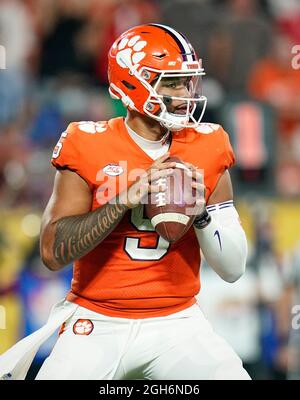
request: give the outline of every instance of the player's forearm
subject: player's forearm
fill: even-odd
[[[46,249],[44,258],[42,253],[42,258],[47,267],[52,270],[58,270],[70,263],[81,258],[92,250],[104,240],[116,227],[123,217],[127,210],[127,206],[119,204],[106,204],[100,208],[86,214],[64,217],[55,222],[53,228],[53,244],[52,249]],[[42,243],[41,248],[44,249],[47,243]],[[48,239],[46,237],[44,241]]]
[[[239,222],[236,210],[235,210],[233,206],[231,210],[228,209],[220,210],[220,212],[211,212],[211,221],[208,226],[203,229],[199,229],[195,228],[196,235],[203,254],[208,263],[222,279],[228,282],[234,282],[240,278],[245,271],[247,255],[247,242],[245,233]]]

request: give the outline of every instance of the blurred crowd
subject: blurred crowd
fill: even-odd
[[[115,38],[128,28],[144,23],[157,22],[171,26],[187,35],[202,60],[207,75],[203,80],[203,92],[208,98],[208,107],[203,120],[223,124],[230,135],[237,158],[233,174],[237,202],[249,239],[250,252],[247,273],[234,285],[227,285],[203,264],[202,291],[198,299],[216,330],[229,341],[242,358],[252,377],[258,379],[300,379],[300,315],[298,325],[295,306],[300,303],[300,46],[300,0],[42,0],[0,0],[0,99],[0,353],[45,322],[51,306],[67,292],[71,277],[71,267],[55,274],[48,271],[41,264],[38,247],[40,218],[51,192],[55,170],[49,164],[53,147],[69,122],[79,120],[106,120],[126,113],[120,102],[110,99],[107,89],[107,52]],[[35,363],[37,368],[51,347],[50,341],[40,352]],[[5,323],[5,330],[1,324],[1,309]]]

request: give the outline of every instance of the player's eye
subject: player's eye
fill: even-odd
[[[162,83],[164,87],[171,88],[176,88],[178,86],[178,82],[177,81],[173,81],[174,80],[170,81],[165,81]]]
[[[175,81],[166,81],[164,84],[165,87],[172,88],[177,88],[182,86],[183,84],[184,83],[180,80],[175,80],[177,81],[173,80]]]
[[[167,84],[167,87],[172,88],[176,88],[178,86],[178,82],[171,82]]]

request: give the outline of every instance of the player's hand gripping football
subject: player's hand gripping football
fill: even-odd
[[[119,201],[127,207],[131,209],[136,207],[146,199],[148,193],[156,193],[161,192],[166,190],[166,187],[160,184],[154,183],[159,178],[168,176],[172,175],[174,169],[177,163],[173,162],[164,162],[171,154],[168,152],[162,156],[155,161],[147,171],[143,174],[126,190],[119,195]]]
[[[206,189],[204,182],[204,178],[203,173],[199,168],[190,163],[186,162],[185,163],[185,164],[188,168],[191,174],[192,180],[191,185],[194,190],[195,188],[196,194],[196,202],[195,206],[192,211],[191,215],[195,215],[197,216],[202,214],[205,209],[206,205],[205,195]]]

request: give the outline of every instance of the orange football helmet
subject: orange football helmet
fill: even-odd
[[[189,127],[197,128],[204,113],[207,100],[201,93],[201,76],[205,74],[200,60],[197,59],[195,51],[185,36],[168,26],[157,24],[148,24],[131,28],[120,36],[113,44],[108,55],[108,68],[109,90],[110,94],[113,98],[120,99],[127,108],[137,111],[158,121],[166,128],[174,131]],[[156,89],[163,78],[179,78],[188,77],[188,97],[165,96],[157,93]],[[168,112],[167,105],[173,100],[180,100],[184,105],[186,101],[185,112],[180,114]],[[197,106],[202,102],[202,109],[198,118],[194,116]]]

